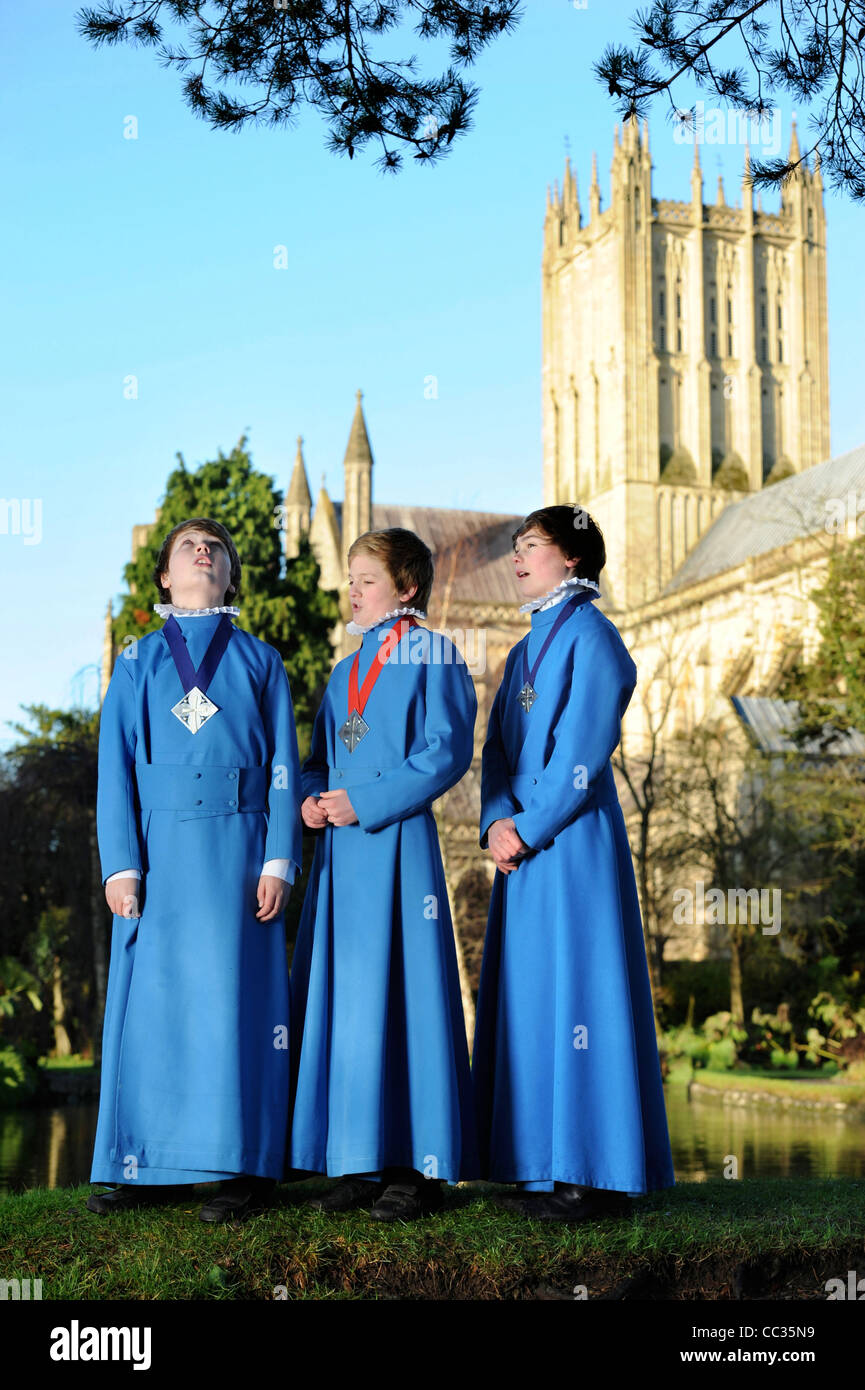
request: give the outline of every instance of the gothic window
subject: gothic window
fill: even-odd
[[[777,359],[779,362],[783,362],[783,351],[782,340],[779,335],[777,342]]]
[[[814,219],[813,210],[809,209],[807,222],[808,226],[808,238],[813,241],[814,235]]]
[[[727,338],[727,354],[731,359],[734,355],[733,338],[732,333],[728,333]]]
[[[761,304],[761,328],[766,329],[767,325],[767,314],[765,300]]]
[[[659,294],[659,316],[662,320],[665,316],[665,293],[664,289],[660,289]]]
[[[683,336],[681,327],[677,329],[677,351],[682,353],[683,349]]]
[[[682,300],[681,293],[677,291],[676,298],[676,313],[677,319],[681,319],[682,315]]]
[[[768,361],[767,338],[763,335],[761,342],[761,354],[763,363]]]
[[[666,351],[665,327],[662,323],[659,327],[659,346],[662,351]]]
[[[711,334],[711,354],[713,357],[717,356],[717,334],[713,331]]]
[[[777,326],[780,331],[783,327],[783,317],[782,306],[779,300],[777,307]]]
[[[710,321],[713,326],[717,321],[716,308],[716,300],[714,296],[710,300]]]

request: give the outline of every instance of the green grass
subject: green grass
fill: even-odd
[[[381,1226],[361,1211],[333,1217],[312,1211],[303,1199],[327,1186],[321,1180],[279,1187],[277,1205],[245,1223],[211,1226],[197,1220],[203,1189],[189,1204],[99,1218],[83,1207],[89,1188],[29,1191],[0,1202],[0,1278],[41,1278],[44,1299],[272,1300],[281,1285],[286,1297],[324,1299],[462,1298],[481,1299],[573,1298],[575,1288],[585,1285],[589,1297],[716,1298],[739,1296],[825,1298],[825,1281],[861,1264],[865,1182],[849,1179],[718,1180],[675,1187],[637,1200],[633,1220],[571,1226],[529,1221],[494,1204],[496,1189],[480,1184],[448,1192],[445,1211],[415,1223]]]
[[[45,1056],[39,1059],[39,1067],[48,1070],[58,1071],[83,1070],[94,1070],[94,1064],[92,1058],[84,1058],[79,1055],[69,1055],[71,1056],[58,1058]]]
[[[743,1071],[713,1071],[707,1069],[695,1071],[689,1078],[718,1090],[761,1091],[779,1096],[788,1096],[799,1099],[829,1102],[837,1100],[853,1104],[865,1104],[865,1082],[844,1081],[835,1077],[820,1081],[755,1070]]]

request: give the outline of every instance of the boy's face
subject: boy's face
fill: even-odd
[[[387,612],[408,605],[416,592],[416,585],[403,593],[397,593],[392,578],[384,565],[378,558],[363,552],[353,554],[349,564],[349,591],[353,620],[361,626],[368,626],[381,620]]]
[[[172,543],[167,569],[161,575],[163,587],[170,590],[172,603],[179,607],[197,608],[221,606],[234,590],[229,584],[231,564],[227,549],[222,539],[203,531],[192,529],[179,534]]]
[[[517,538],[514,550],[515,573],[523,598],[529,600],[540,597],[555,588],[566,579],[572,576],[579,563],[579,556],[567,558],[559,546],[549,537],[533,527]]]

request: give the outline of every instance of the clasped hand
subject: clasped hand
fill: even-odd
[[[504,818],[493,822],[488,831],[488,846],[497,868],[503,873],[508,874],[518,868],[520,862],[529,851],[529,847],[522,840],[517,831],[512,818]]]
[[[311,796],[306,798],[301,807],[301,814],[305,825],[311,829],[320,829],[327,825],[344,826],[358,823],[358,818],[352,806],[347,792],[343,789],[322,792],[318,798]]]

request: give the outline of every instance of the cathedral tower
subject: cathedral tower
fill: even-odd
[[[543,259],[543,418],[544,502],[582,502],[596,517],[606,536],[610,580],[605,597],[612,608],[629,609],[654,597],[727,502],[830,457],[825,215],[820,168],[803,165],[783,193],[778,215],[755,209],[745,148],[741,207],[728,206],[720,178],[714,205],[705,205],[699,139],[695,141],[689,202],[653,198],[648,127],[632,119],[614,133],[610,207],[603,211],[595,157],[589,197],[589,220],[584,224],[574,175],[567,161],[563,185],[547,198]],[[790,158],[800,158],[794,122]]]

